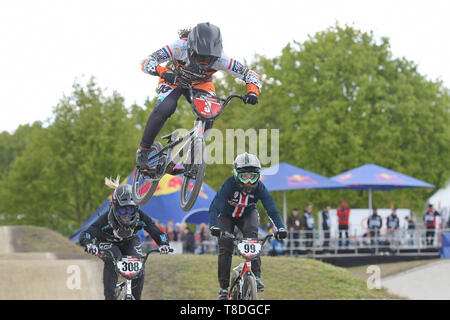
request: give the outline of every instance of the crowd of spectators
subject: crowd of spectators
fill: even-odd
[[[345,248],[349,246],[350,240],[358,242],[356,245],[375,246],[373,245],[387,246],[403,244],[412,246],[418,243],[415,237],[416,223],[413,217],[405,216],[402,230],[400,227],[400,220],[397,214],[397,208],[391,204],[391,212],[384,222],[377,212],[377,208],[374,208],[368,218],[366,224],[367,232],[362,235],[360,239],[350,239],[349,230],[349,225],[351,210],[346,200],[342,200],[339,207],[336,210],[337,222],[336,235],[334,247],[341,248]],[[297,207],[293,209],[287,218],[288,238],[284,241],[280,241],[272,240],[269,251],[269,255],[279,255],[287,252],[296,253],[301,248],[307,252],[311,252],[311,247],[316,246],[324,250],[324,252],[331,251],[331,220],[330,213],[331,207],[328,205],[319,212],[321,219],[321,225],[316,225],[314,216],[312,213],[313,204],[308,204],[301,216]],[[427,211],[424,213],[423,220],[426,229],[425,242],[425,246],[433,246],[436,230],[437,222],[436,217],[441,216],[430,203]],[[380,233],[382,227],[387,229],[381,237]],[[450,227],[450,218],[447,227]]]
[[[190,227],[185,223],[174,223],[173,221],[169,221],[166,226],[158,221],[154,222],[162,232],[166,233],[171,243],[177,242],[181,243],[182,251],[183,253],[192,254],[203,254],[208,252],[208,245],[210,245],[211,236],[207,225],[203,223],[199,225],[195,225]],[[156,243],[145,230],[141,230],[138,234],[145,250],[150,248],[157,247]],[[195,227],[195,232],[193,231],[193,227]]]
[[[287,219],[288,238],[280,241],[273,238],[269,241],[269,255],[280,255],[289,252],[299,252],[300,248],[310,253],[313,246],[320,247],[326,252],[332,247],[331,240],[332,227],[330,214],[331,206],[327,205],[319,213],[322,222],[317,226],[313,212],[313,204],[308,204],[301,215],[298,208],[293,208]],[[392,211],[383,225],[383,220],[377,212],[377,208],[373,208],[366,222],[367,232],[362,235],[363,244],[372,246],[377,245],[384,245],[399,244],[399,232],[401,231],[405,244],[412,246],[414,242],[414,232],[417,226],[413,217],[405,216],[404,230],[400,230],[400,221],[395,207],[391,206]],[[183,253],[194,254],[214,253],[216,249],[216,242],[211,235],[208,227],[205,223],[189,226],[185,223],[176,223],[169,221],[166,226],[156,221],[155,222],[159,229],[167,234],[171,243],[178,242]],[[336,211],[337,219],[337,237],[335,241],[335,246],[344,248],[349,246],[349,224],[351,211],[346,200],[342,200]],[[426,230],[426,245],[433,245],[436,231],[436,217],[441,215],[430,204],[422,219]],[[144,246],[144,250],[157,246],[155,242],[143,229],[138,234]],[[259,226],[265,231],[272,232],[272,225],[263,223]],[[384,237],[380,236],[380,230],[386,226]],[[321,233],[320,244],[316,242],[318,233]],[[446,227],[450,227],[450,219]]]

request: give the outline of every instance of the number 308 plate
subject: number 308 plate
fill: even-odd
[[[138,260],[140,259],[134,258],[122,258],[119,262],[118,260],[117,266],[121,273],[128,276],[131,276],[135,274],[140,271],[142,267],[142,262]]]
[[[247,258],[251,258],[259,254],[261,250],[261,245],[257,240],[249,239],[243,239],[238,245],[238,249],[242,256],[246,257]]]

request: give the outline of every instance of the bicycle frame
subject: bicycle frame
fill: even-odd
[[[164,146],[158,153],[150,157],[148,161],[151,161],[158,157],[166,151],[169,157],[166,163],[166,167],[171,167],[175,166],[189,149],[189,148],[196,139],[200,139],[200,141],[204,141],[205,136],[204,136],[206,121],[209,119],[197,119],[194,125],[194,128],[189,131],[180,137],[173,141],[169,141],[168,145]],[[179,86],[187,88],[189,91],[190,100],[189,102],[193,107],[194,96],[193,89],[189,82],[182,80],[180,77],[177,81],[179,82]],[[233,98],[239,98],[244,100],[243,96],[233,94],[225,98],[213,97],[222,102],[222,112],[228,104]],[[174,147],[182,142],[187,139],[187,140],[176,154],[172,158],[171,152]],[[187,164],[194,164],[193,156]],[[168,136],[172,137],[172,134]],[[195,149],[195,143],[194,146]]]
[[[234,287],[239,284],[239,292],[241,299],[244,294],[243,289],[245,276],[250,275],[255,276],[251,268],[252,264],[252,260],[256,259],[261,254],[259,254],[251,259],[246,258],[239,273],[239,270],[242,263],[232,269],[235,271],[238,271],[239,275],[234,281],[231,285],[228,294],[228,299],[230,300]],[[236,247],[237,243],[243,240],[239,238],[237,239],[231,234],[227,232],[222,233],[227,237],[234,238],[234,246]],[[260,240],[262,247],[268,239],[275,235],[271,233],[267,234],[263,240]]]
[[[96,255],[102,260],[106,252],[109,254],[109,258],[112,262],[114,266],[115,270],[118,275],[122,275],[126,280],[116,284],[115,293],[115,298],[117,299],[121,293],[124,286],[126,289],[126,293],[122,296],[121,300],[136,300],[132,293],[132,280],[140,277],[144,270],[145,264],[148,258],[151,253],[160,252],[159,249],[153,249],[148,251],[145,257],[135,257],[140,259],[142,263],[142,267],[137,274],[131,277],[125,277],[118,269],[117,263],[122,257],[115,258],[110,251],[102,251]],[[169,252],[173,252],[173,248],[170,248]]]

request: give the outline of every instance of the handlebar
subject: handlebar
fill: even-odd
[[[221,235],[220,236],[225,238],[229,238],[234,239],[232,240],[238,242],[242,240],[244,239],[242,238],[238,238],[234,236],[235,235],[226,231],[221,231]],[[266,241],[270,238],[275,236],[275,234],[273,233],[269,233],[262,239],[258,239],[259,242],[261,242],[261,245],[264,245]]]
[[[176,80],[179,84],[178,87],[186,87],[189,91],[191,101],[193,101],[193,89],[191,84],[187,81],[182,78],[177,76]],[[225,98],[221,98],[214,96],[216,98],[221,101],[224,108],[233,98],[238,98],[244,101],[245,97],[246,96],[236,95],[238,94],[233,94]]]
[[[105,253],[108,253],[109,257],[108,259],[109,259],[115,263],[116,262],[122,258],[122,255],[121,255],[116,258],[112,255],[111,251],[107,250],[103,250],[105,251],[100,251],[97,255],[100,259],[104,259],[105,257],[104,258]],[[142,259],[144,265],[149,255],[152,253],[160,252],[160,249],[158,248],[150,250],[149,250],[144,257],[142,256],[138,258]],[[173,252],[174,250],[173,248],[169,248],[169,252]]]

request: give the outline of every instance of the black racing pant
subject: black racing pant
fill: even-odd
[[[428,225],[426,228],[426,244],[432,246],[434,242],[435,232],[435,227],[433,226],[429,227]]]
[[[370,241],[371,245],[375,245],[374,244],[379,242],[380,230],[377,228],[373,229],[370,229]]]
[[[323,229],[324,239],[323,246],[324,248],[328,248],[330,245],[330,230],[328,229]]]
[[[150,148],[154,141],[156,137],[159,133],[163,127],[165,123],[175,111],[177,107],[177,102],[183,93],[189,102],[190,98],[187,90],[177,87],[173,89],[166,85],[162,85],[158,90],[172,90],[168,95],[161,100],[158,101],[155,107],[148,118],[147,122],[141,141],[140,146],[144,148]],[[211,128],[213,124],[213,121],[207,121],[205,128],[205,132]],[[205,92],[202,90],[194,90],[194,92]]]
[[[141,242],[137,236],[129,240],[119,243],[102,242],[99,244],[100,250],[109,250],[116,258],[122,255],[138,256],[142,256],[142,251]],[[104,295],[106,300],[114,300],[114,291],[118,281],[118,277],[113,264],[109,259],[104,259],[103,286],[104,284]],[[145,270],[141,277],[132,280],[132,293],[136,300],[140,300],[144,282]]]
[[[339,234],[339,245],[340,247],[344,245],[344,246],[348,246],[349,244],[349,240],[348,225],[340,225],[338,226]],[[344,232],[346,240],[343,243],[342,239]]]
[[[236,225],[242,233],[244,238],[258,238],[258,230],[259,216],[257,210],[253,210],[243,214],[240,218],[234,218],[230,215],[224,214],[220,214],[218,218],[218,226],[222,231],[226,231],[233,234]],[[230,274],[232,261],[233,245],[233,240],[229,238],[224,238],[220,237],[218,242],[219,246],[218,267],[218,279],[221,288],[228,288],[230,279]],[[259,277],[261,273],[261,263],[260,256],[252,261],[252,270],[255,276]]]

